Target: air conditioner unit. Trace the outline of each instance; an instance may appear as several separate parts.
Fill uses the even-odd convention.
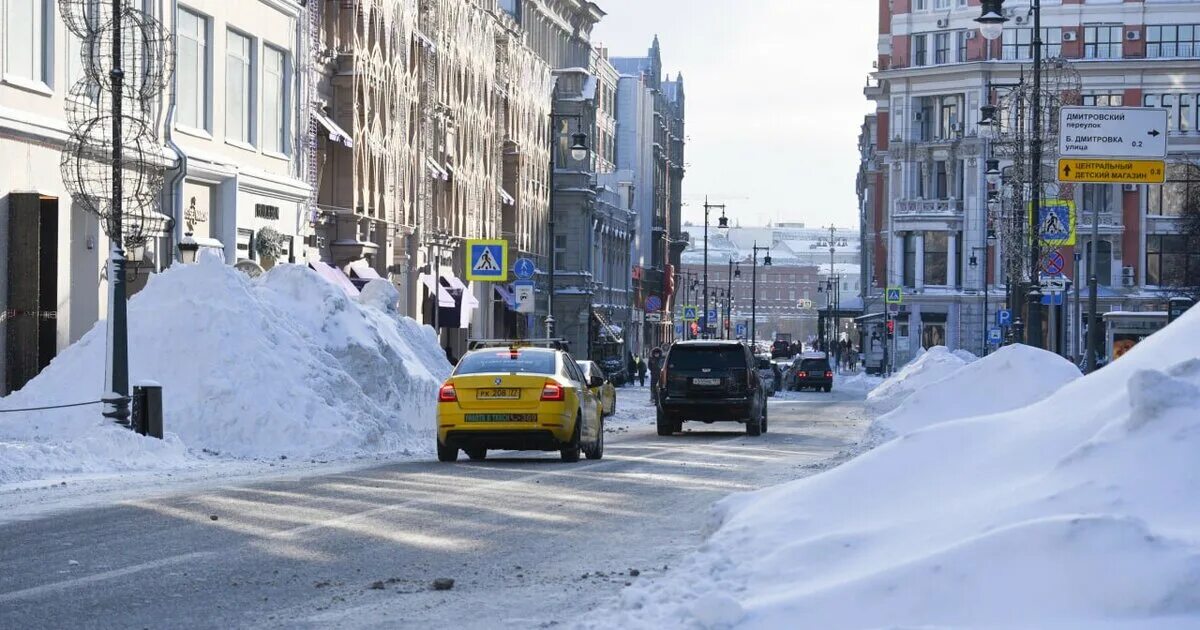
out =
[[[968,40],[973,40],[977,35],[977,31],[975,30],[969,30],[965,31],[965,38]]]
[[[949,18],[938,18],[935,25],[939,28],[946,28],[949,26],[950,22]]]
[[[1139,189],[1137,184],[1122,184],[1122,190],[1125,192],[1135,192]]]
[[[1131,288],[1135,287],[1136,283],[1135,278],[1131,276],[1127,277],[1122,275],[1122,288]]]
[[[1125,287],[1129,287],[1134,286],[1136,278],[1135,279],[1134,267],[1130,266],[1123,266],[1121,270],[1122,286]]]
[[[1025,24],[1029,20],[1028,16],[1024,15],[1018,15],[1013,18],[1014,25],[1021,25]]]
[[[1138,41],[1140,38],[1140,32],[1135,30],[1131,30],[1126,32],[1126,40],[1131,41]]]
[[[1062,34],[1062,42],[1072,42],[1077,41],[1078,35],[1077,31],[1064,31]]]
[[[920,123],[923,119],[923,113],[919,111],[918,111],[914,113],[914,120]]]

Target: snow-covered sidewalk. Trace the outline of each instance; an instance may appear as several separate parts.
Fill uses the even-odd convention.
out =
[[[713,508],[714,534],[691,558],[662,577],[627,588],[617,609],[593,615],[583,626],[602,628],[819,628],[831,630],[886,627],[1111,629],[1200,628],[1200,501],[1200,471],[1195,456],[1200,447],[1200,311],[1196,309],[1137,346],[1129,354],[1093,375],[1078,377],[1062,360],[1028,348],[1010,348],[974,363],[942,370],[954,361],[936,356],[882,385],[895,412],[883,421],[893,439],[828,472],[757,492],[730,496]]]

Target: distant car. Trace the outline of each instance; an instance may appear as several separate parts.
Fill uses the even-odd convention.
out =
[[[756,357],[757,370],[768,397],[772,397],[779,391],[782,386],[778,369],[773,363],[769,357],[765,355]]]
[[[792,356],[792,345],[790,339],[778,339],[771,345],[771,358],[787,358]]]
[[[576,361],[589,383],[594,382],[593,377],[598,376],[602,382],[600,386],[590,388],[594,396],[601,402],[602,416],[606,417],[615,413],[616,405],[616,393],[614,385],[601,368],[593,361]]]
[[[832,391],[834,374],[825,353],[805,353],[795,359],[787,375],[788,386],[791,391],[800,391],[806,389],[822,390],[828,392]]]
[[[437,412],[437,454],[440,462],[454,462],[462,449],[473,460],[485,460],[488,449],[560,451],[562,461],[577,462],[582,452],[590,459],[600,459],[603,454],[604,438],[600,403],[590,389],[604,384],[598,374],[589,381],[570,354],[559,347],[531,347],[514,340],[511,346],[478,348],[464,355],[449,378],[439,389]]]
[[[757,436],[766,431],[768,423],[767,392],[757,369],[757,361],[748,346],[736,341],[700,340],[674,343],[668,351],[656,394],[658,435],[667,436],[680,431],[684,421],[736,421],[744,424],[747,435]]]

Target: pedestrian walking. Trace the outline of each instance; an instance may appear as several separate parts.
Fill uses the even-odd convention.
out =
[[[656,393],[659,383],[659,379],[662,366],[663,354],[662,349],[657,347],[652,350],[649,362],[651,397],[651,402],[656,401]]]
[[[636,362],[637,376],[639,380],[639,385],[643,388],[646,384],[646,377],[647,369],[646,362],[639,357]]]

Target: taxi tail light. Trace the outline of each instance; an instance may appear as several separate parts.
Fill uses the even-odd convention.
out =
[[[457,395],[454,384],[448,383],[442,386],[439,391],[439,402],[457,402]]]
[[[557,383],[548,381],[544,384],[541,396],[541,401],[563,401],[565,397],[563,388]]]

